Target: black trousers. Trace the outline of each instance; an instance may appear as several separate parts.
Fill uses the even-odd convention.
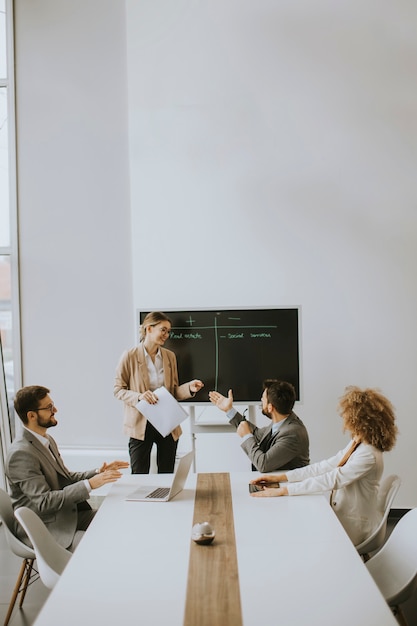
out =
[[[131,470],[131,474],[149,474],[150,466],[151,451],[154,444],[157,446],[157,461],[158,473],[174,473],[174,468],[178,441],[174,440],[171,434],[164,438],[148,421],[146,427],[144,441],[132,438],[129,439],[129,450]]]

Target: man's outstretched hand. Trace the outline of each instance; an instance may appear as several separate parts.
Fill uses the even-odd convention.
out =
[[[223,395],[216,391],[209,391],[209,400],[216,406],[221,410],[225,412],[229,411],[233,405],[233,394],[231,389],[229,389],[227,398]]]

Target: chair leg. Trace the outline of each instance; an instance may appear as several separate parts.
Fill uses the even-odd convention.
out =
[[[22,606],[23,600],[26,593],[27,587],[29,583],[30,575],[33,565],[34,559],[23,559],[22,565],[19,574],[13,593],[10,603],[8,611],[4,622],[4,626],[7,626],[14,608],[19,591],[22,589],[23,597],[20,602],[20,606]],[[24,578],[23,586],[21,589],[22,582]]]
[[[408,624],[404,614],[400,606],[396,606],[392,608],[395,618],[396,616],[397,621],[400,626],[408,626]]]
[[[21,596],[19,606],[21,608],[23,604],[27,590],[28,586],[29,585],[31,580],[33,567],[34,559],[27,559],[26,572],[24,579],[23,584],[21,591]]]

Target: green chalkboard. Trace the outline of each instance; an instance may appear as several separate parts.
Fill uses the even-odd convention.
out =
[[[276,378],[290,382],[295,386],[298,401],[300,393],[299,307],[286,308],[232,309],[193,310],[183,311],[170,309],[162,311],[172,320],[172,331],[170,337],[165,343],[165,347],[174,351],[177,358],[180,383],[196,378],[201,379],[206,387],[191,401],[195,404],[208,402],[208,391],[214,389],[224,394],[232,387],[235,401],[250,404],[258,403],[261,397],[263,379]],[[149,311],[138,311],[138,319],[139,325]]]

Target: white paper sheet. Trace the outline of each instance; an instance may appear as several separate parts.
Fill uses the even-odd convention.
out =
[[[157,404],[149,404],[146,400],[142,400],[137,403],[136,407],[164,437],[168,435],[176,427],[188,417],[188,413],[178,402],[163,385],[152,392],[159,398]]]

